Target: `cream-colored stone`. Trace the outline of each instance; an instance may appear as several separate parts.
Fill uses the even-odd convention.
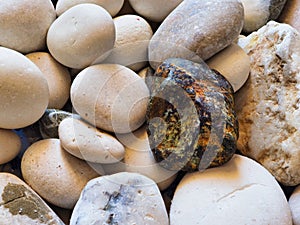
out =
[[[103,176],[89,181],[83,190],[71,216],[70,225],[103,224],[136,224],[159,225],[169,225],[168,217],[162,197],[156,184],[150,179],[142,175],[135,173],[128,173],[124,172],[108,176]]]
[[[26,55],[26,57],[30,59],[42,72],[47,80],[48,85],[49,89],[49,99],[48,108],[61,109],[65,104],[69,98],[70,89],[71,83],[71,79],[70,74],[67,68],[63,66],[54,59],[49,53],[45,52],[35,52]]]
[[[263,167],[253,160],[243,156],[235,155],[229,162],[219,167],[209,169],[202,171],[186,174],[177,187],[172,202],[170,212],[170,225],[177,225],[187,224],[192,225],[200,224],[211,225],[219,224],[226,225],[240,224],[255,225],[259,224],[262,225],[292,225],[292,221],[291,214],[288,203],[284,194],[280,187],[272,175]]]
[[[57,206],[70,209],[74,206],[78,199],[83,188],[90,179],[100,176],[97,172],[84,161],[73,156],[62,148],[59,139],[46,139],[33,143],[25,152],[22,159],[21,166],[22,174],[26,183],[42,197],[49,202]]]
[[[0,114],[0,128],[13,129],[25,127],[34,123],[42,116],[48,104],[49,98],[49,92],[47,82],[43,74],[36,65],[23,55],[16,51],[4,47],[0,47]]]
[[[98,65],[90,66],[79,73],[74,80],[71,87],[71,99],[73,106],[80,116],[92,124],[102,129],[118,133],[128,133],[140,127],[144,122],[149,96],[149,91],[144,81],[134,72],[128,68],[117,64],[100,64]]]
[[[300,225],[300,186],[297,186],[291,195],[288,202],[291,210],[293,221],[293,225]]]
[[[215,55],[206,62],[211,69],[214,69],[221,73],[229,82],[232,86],[235,92],[241,88],[244,84],[248,78],[250,70],[250,61],[249,57],[242,48],[234,43],[229,46],[220,52]]]
[[[123,5],[124,1],[125,0],[58,0],[56,6],[56,12],[58,16],[59,16],[67,10],[72,7],[76,5],[86,3],[90,3],[98,5],[102,7],[108,11],[113,18],[118,12],[119,12]]]
[[[114,18],[114,22],[116,30],[116,41],[113,49],[109,56],[104,60],[104,63],[111,63],[120,64],[126,66],[132,70],[137,71],[146,66],[148,59],[148,45],[153,33],[151,28],[147,21],[141,17],[136,15],[125,15]]]
[[[300,35],[295,29],[288,25],[271,21],[265,26],[245,38],[239,39],[239,44],[246,52],[250,57],[250,76],[246,83],[236,94],[235,98],[237,115],[239,119],[239,131],[238,148],[242,153],[255,159],[268,169],[276,178],[280,182],[288,186],[300,184],[300,141],[299,137],[300,133],[300,123],[298,119],[300,115],[299,103],[300,89]]]
[[[94,4],[86,3],[74,6],[65,12],[54,21],[50,27],[47,36],[47,45],[52,56],[60,63],[68,67],[79,69],[84,68],[96,62],[100,62],[106,58],[114,46],[115,38],[115,27],[111,15],[102,7]]]
[[[21,140],[19,136],[14,132],[12,130],[2,129],[0,127],[0,164],[2,164],[6,163],[10,161],[17,156],[21,149]]]

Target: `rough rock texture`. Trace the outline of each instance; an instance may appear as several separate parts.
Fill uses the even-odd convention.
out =
[[[229,160],[235,152],[238,135],[238,126],[237,121],[233,107],[233,91],[232,87],[229,83],[222,75],[210,70],[206,63],[199,64],[188,60],[171,58],[167,60],[158,67],[153,77],[147,77],[146,81],[152,92],[146,116],[150,146],[153,152],[155,159],[164,167],[171,170],[179,170],[192,171],[200,169],[205,169],[210,166],[218,166],[223,164]]]
[[[238,143],[238,148],[242,153],[255,159],[263,165],[282,183],[286,185],[295,185],[300,183],[300,141],[299,137],[300,133],[300,123],[299,119],[300,113],[299,105],[300,87],[300,34],[294,29],[288,25],[271,21],[259,30],[245,38],[240,38],[239,43],[244,49],[250,57],[251,65],[250,76],[247,82],[243,87],[236,95],[236,111],[239,119],[240,129],[240,137]]]
[[[70,225],[104,224],[136,224],[159,225],[169,225],[168,217],[162,197],[156,184],[150,179],[145,176],[135,173],[122,172],[112,175],[99,177],[88,182],[81,194],[80,198],[75,206],[71,219]]]
[[[176,57],[199,61],[207,59],[233,42],[239,35],[243,25],[244,12],[243,7],[241,2],[236,0],[185,0],[171,12],[163,22],[153,36],[150,42],[149,49],[149,58],[151,65],[154,69],[162,62],[166,59],[172,57]]]
[[[15,225],[19,224],[34,225],[62,225],[64,224],[56,214],[52,210],[27,184],[17,177],[9,173],[0,173],[0,225],[6,225],[10,224]]]

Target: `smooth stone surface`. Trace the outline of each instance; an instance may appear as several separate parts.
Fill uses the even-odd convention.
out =
[[[47,80],[48,85],[49,89],[49,99],[48,108],[61,109],[65,104],[69,98],[69,95],[71,83],[71,79],[70,74],[67,68],[58,63],[49,53],[45,52],[35,52],[26,55],[26,57],[30,59],[41,71],[44,75]]]
[[[44,201],[41,197],[30,188],[26,183],[16,176],[9,173],[0,173],[0,224],[5,225],[15,225],[19,224],[34,225],[65,225],[61,220],[54,212]]]
[[[79,73],[74,80],[71,87],[71,100],[75,109],[82,118],[101,129],[118,133],[128,133],[138,128],[144,123],[149,96],[149,91],[143,79],[130,69],[117,64],[100,64],[98,65],[90,66]]]
[[[58,132],[59,125],[63,119],[64,120],[66,118],[71,117],[79,119],[81,117],[77,114],[71,113],[66,111],[54,109],[47,109],[43,115],[38,122],[39,126],[39,130],[41,135],[44,139],[51,138],[57,138],[59,137]]]
[[[0,47],[0,85],[1,83],[0,92],[0,128],[13,129],[25,127],[30,125],[37,121],[43,114],[48,105],[49,97],[49,91],[47,81],[42,73],[37,66],[26,57],[18,52],[4,47]]]
[[[132,70],[137,71],[146,66],[148,59],[148,48],[149,42],[153,34],[152,30],[150,26],[146,20],[139,16],[135,15],[125,15],[114,18],[114,22],[116,31],[116,39],[114,47],[112,51],[108,57],[102,63],[111,63],[120,64],[126,66]]]
[[[239,44],[246,52],[250,57],[251,67],[249,79],[243,87],[236,94],[235,98],[236,104],[235,104],[240,126],[240,137],[238,141],[238,149],[244,154],[258,161],[270,171],[276,178],[280,182],[288,186],[296,185],[300,183],[300,139],[298,138],[300,134],[300,124],[297,119],[300,115],[299,103],[300,63],[300,35],[295,29],[288,25],[278,23],[271,21],[265,26],[245,38],[239,39]]]
[[[55,20],[56,16],[55,10],[53,5],[50,0],[38,0],[33,4],[31,0],[11,0],[9,1],[1,1],[0,10],[0,46],[6,47],[18,51],[22,53],[27,53],[35,51],[44,49],[46,46],[46,35],[51,23]]]
[[[116,138],[109,134],[101,131],[91,125],[84,122],[80,120],[72,118],[66,118],[60,123],[59,128],[59,138],[64,149],[68,151],[71,154],[77,157],[90,162],[99,163],[114,163],[119,161],[123,159],[125,154],[125,150],[123,146]]]
[[[200,224],[211,225],[219,224],[226,225],[240,224],[255,225],[259,224],[264,225],[270,224],[275,225],[292,225],[292,221],[291,214],[288,203],[282,190],[272,175],[264,168],[253,160],[236,154],[230,161],[221,167],[208,169],[204,171],[186,174],[177,187],[172,202],[170,212],[170,225],[177,225],[187,224],[192,225]]]
[[[59,17],[63,12],[76,5],[86,3],[90,3],[98,5],[102,7],[108,11],[113,18],[118,12],[119,12],[123,5],[124,1],[125,0],[58,0],[56,6],[56,12]]]
[[[129,0],[129,2],[133,9],[140,15],[144,17],[149,20],[156,22],[162,22],[179,4],[184,0],[133,0]]]
[[[21,140],[20,138],[14,131],[5,129],[0,129],[0,164],[2,164],[6,163],[10,161],[17,156],[21,149]]]
[[[174,57],[187,59],[198,62],[209,58],[232,43],[237,38],[241,31],[243,25],[244,11],[241,2],[237,0],[209,0],[205,1],[199,0],[188,0],[182,2],[179,6],[168,15],[154,34],[150,42],[149,49],[149,58],[151,66],[156,69],[158,65],[168,58]]]
[[[293,192],[290,197],[288,202],[291,210],[293,221],[293,225],[300,225],[300,186],[298,186]]]
[[[22,172],[25,182],[43,198],[52,204],[64,208],[71,209],[78,200],[82,190],[88,181],[93,178],[100,176],[97,172],[84,161],[73,156],[62,148],[59,139],[46,139],[37,142],[30,146],[25,152],[22,159],[21,166]]]
[[[235,92],[241,88],[249,77],[250,67],[250,58],[241,47],[234,43],[220,52],[216,54],[206,62],[209,67],[217,71],[223,75],[229,82],[232,86],[234,91]]]
[[[134,173],[128,173],[124,172],[108,176],[103,176],[89,181],[83,190],[79,199],[75,207],[70,221],[70,225],[103,224],[136,224],[159,225],[169,225],[168,217],[162,197],[156,184],[150,179],[142,175]]]
[[[289,24],[295,28],[299,31],[300,31],[300,1],[298,0],[288,0],[279,18],[278,19],[279,22],[285,23]]]
[[[102,7],[94,4],[86,3],[74,6],[57,18],[50,26],[47,36],[47,45],[51,54],[57,61],[66,66],[71,68],[82,69],[96,62],[100,62],[107,57],[114,45],[115,39],[115,27],[111,15]]]

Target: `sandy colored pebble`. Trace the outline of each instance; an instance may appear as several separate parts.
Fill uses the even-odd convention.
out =
[[[114,18],[114,20],[116,31],[116,41],[113,49],[111,53],[104,61],[106,63],[111,63],[120,64],[126,66],[135,71],[142,69],[147,64],[148,58],[148,45],[151,38],[153,34],[151,27],[146,20],[141,17],[137,15],[125,15]]]
[[[21,140],[19,136],[14,132],[12,130],[2,129],[0,127],[0,164],[2,164],[6,163],[10,161],[17,156],[21,149]]]
[[[115,138],[109,134],[102,132],[96,128],[91,125],[84,122],[80,120],[72,118],[66,118],[60,123],[59,128],[59,138],[64,149],[73,155],[84,160],[96,163],[114,163],[119,161],[123,159],[125,152],[123,145]]]
[[[13,129],[25,127],[34,123],[42,116],[48,104],[49,97],[49,93],[47,81],[42,73],[37,66],[26,57],[18,52],[4,47],[0,47],[0,103],[0,128]]]
[[[134,72],[128,68],[117,64],[100,64],[98,65],[90,66],[79,73],[74,80],[71,87],[71,100],[74,108],[79,115],[90,123],[95,125],[99,128],[103,129],[107,131],[112,131],[118,133],[128,133],[136,129],[142,125],[145,120],[145,116],[149,97],[149,91],[144,81]]]
[[[297,186],[291,195],[289,199],[289,205],[291,209],[293,220],[293,225],[300,225],[300,186]]]
[[[31,53],[26,55],[34,64],[38,66],[43,73],[47,81],[49,89],[49,99],[48,108],[60,109],[64,106],[67,101],[69,97],[70,88],[71,84],[71,79],[70,74],[67,68],[63,66],[54,59],[49,53],[45,52],[37,52]]]
[[[115,28],[113,20],[111,16],[103,7],[93,4],[86,3],[77,5],[69,9],[55,20],[50,27],[47,36],[47,45],[52,56],[59,62],[67,67],[81,69],[86,67],[96,62],[100,62],[107,57],[114,45],[115,39]]]
[[[86,162],[75,157],[70,154],[62,148],[59,139],[47,139],[36,142],[25,151],[21,164],[21,168],[24,179],[38,194],[49,202],[59,207],[71,209],[77,201],[83,188],[90,179],[100,176],[94,169],[89,166]]]
[[[186,174],[177,187],[172,202],[170,212],[170,225],[180,225],[185,224],[194,225],[198,224],[213,225],[219,224],[226,225],[240,224],[255,225],[261,224],[284,225],[292,225],[292,221],[290,209],[284,193],[272,175],[263,167],[255,161],[243,156],[236,155],[227,163],[220,167],[213,168],[202,171]]]
[[[35,51],[44,49],[46,46],[46,35],[51,23],[55,20],[56,16],[55,10],[53,5],[50,0],[38,0],[34,1],[34,3],[30,0],[12,0],[8,1],[1,1],[0,6],[0,46],[1,46],[13,49],[23,53],[27,53]]]
[[[288,0],[279,18],[278,19],[279,22],[285,23],[289,24],[299,31],[300,31],[300,1],[298,0]]]
[[[234,43],[229,46],[220,52],[215,55],[206,62],[211,69],[214,69],[221,73],[229,82],[232,86],[235,92],[241,88],[247,80],[249,75],[250,69],[250,58],[246,53],[241,47]]]

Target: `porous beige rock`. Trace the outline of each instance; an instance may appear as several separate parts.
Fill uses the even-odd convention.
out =
[[[21,149],[21,140],[20,138],[14,131],[0,128],[0,164],[2,164],[6,163],[10,161],[17,156]]]
[[[119,12],[123,5],[124,1],[125,0],[58,0],[56,6],[56,12],[59,17],[63,12],[76,5],[86,3],[90,3],[98,5],[102,7],[108,11],[113,18],[118,12]]]
[[[90,179],[97,177],[101,175],[84,161],[73,156],[62,148],[59,139],[44,139],[33,144],[25,151],[21,163],[22,174],[26,183],[42,197],[49,202],[59,207],[71,209],[77,201],[83,188]]]
[[[60,123],[58,131],[59,133],[59,138],[64,149],[68,151],[71,154],[77,157],[90,162],[99,163],[114,163],[122,160],[125,154],[125,150],[123,146],[116,138],[109,134],[101,131],[89,124],[78,119],[72,118],[66,118]]]
[[[180,182],[176,189],[172,202],[170,212],[170,225],[180,225],[185,224],[194,225],[198,224],[213,225],[218,224],[227,225],[240,224],[255,225],[259,224],[286,225],[292,225],[292,219],[290,209],[284,193],[272,175],[263,167],[253,160],[243,156],[235,155],[229,162],[219,167],[207,169],[208,170],[186,174]]]
[[[47,81],[49,89],[49,99],[48,108],[61,109],[65,104],[69,98],[70,89],[71,83],[71,78],[68,69],[56,61],[49,53],[45,52],[36,52],[25,55],[28,58],[41,70]]]
[[[50,27],[47,36],[47,45],[51,54],[57,61],[66,66],[71,68],[82,69],[96,62],[100,62],[106,58],[114,46],[115,38],[115,27],[111,15],[102,7],[95,4],[86,3],[73,6],[55,20]]]
[[[0,114],[0,128],[13,129],[25,127],[30,125],[37,121],[43,114],[48,105],[49,97],[49,91],[47,81],[43,74],[36,65],[23,55],[16,51],[4,47],[0,47]]]
[[[293,192],[292,193],[289,199],[289,205],[291,210],[293,221],[293,225],[300,225],[300,186],[297,186]]]
[[[236,94],[235,98],[237,115],[239,119],[240,136],[238,142],[238,148],[242,153],[255,159],[268,169],[276,178],[280,182],[286,185],[296,185],[300,183],[300,141],[299,137],[300,133],[300,123],[298,119],[300,115],[299,103],[300,63],[300,35],[295,29],[288,25],[271,21],[265,26],[245,38],[239,39],[239,44],[246,52],[250,57],[251,66],[249,79],[243,87]]]
[[[126,67],[116,64],[100,64],[98,65],[90,66],[79,73],[74,80],[71,87],[71,100],[74,108],[82,118],[101,129],[118,133],[128,133],[140,127],[144,122],[149,96],[149,91],[143,79],[138,76],[135,72]]]
[[[76,204],[71,217],[70,225],[103,224],[136,224],[159,225],[169,225],[168,217],[162,197],[156,184],[150,179],[142,175],[135,173],[128,173],[124,172],[108,176],[103,176],[89,181],[82,192],[80,198]]]
[[[35,51],[44,49],[46,46],[46,38],[47,32],[50,26],[55,19],[56,15],[54,7],[50,0],[38,0],[34,1],[34,5],[31,0],[11,0],[9,1],[1,0],[0,7],[0,46],[6,47],[23,53],[27,53]]]
[[[0,173],[0,225],[7,225],[9,224],[14,225],[20,224],[33,225],[65,225],[61,220],[36,192],[33,191],[26,183],[16,176],[12,174],[8,173]]]

